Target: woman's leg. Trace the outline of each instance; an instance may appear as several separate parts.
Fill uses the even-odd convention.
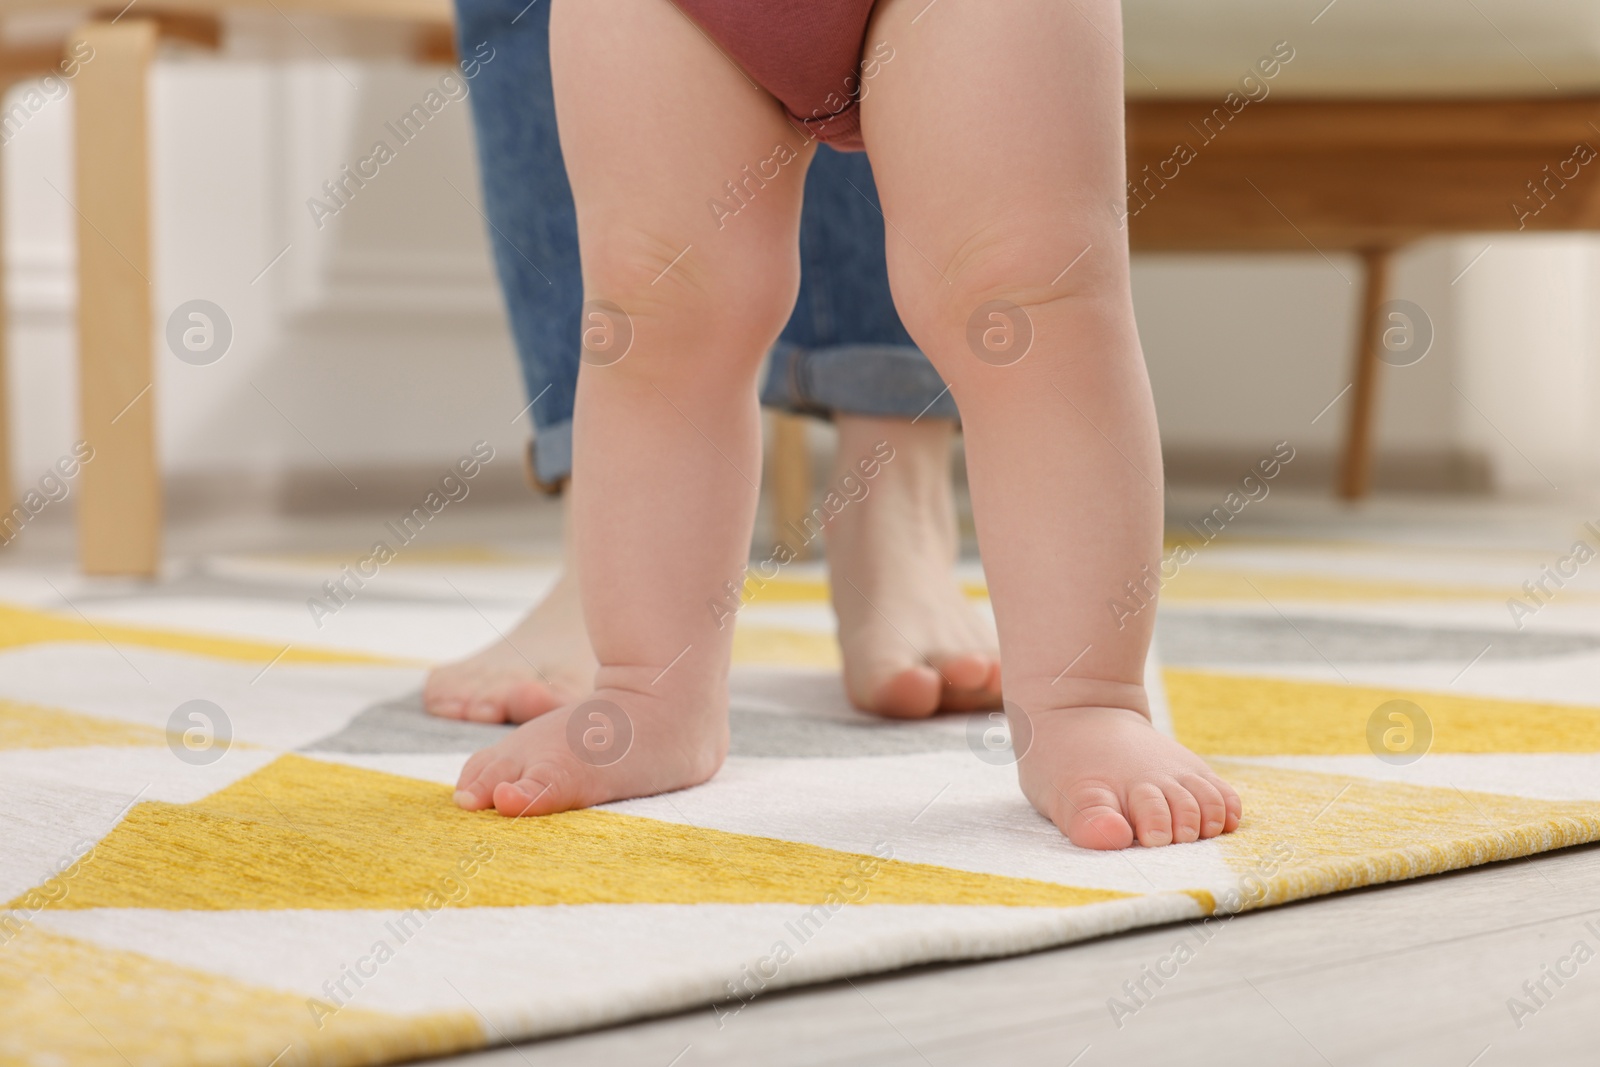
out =
[[[1000,659],[994,625],[964,595],[953,570],[960,549],[952,482],[953,422],[926,418],[918,420],[837,415],[838,447],[831,485],[853,472],[855,465],[886,440],[895,453],[871,484],[870,496],[838,513],[825,531],[831,596],[837,620],[845,686],[852,702],[859,708],[894,718],[921,718],[939,712],[1000,707]]]
[[[570,473],[573,402],[578,372],[577,340],[583,299],[576,220],[558,137],[549,63],[549,4],[514,0],[456,0],[458,52],[471,60],[489,54],[468,84],[488,233],[530,404],[529,415],[536,430],[536,475],[547,484],[561,483]]]
[[[774,100],[750,83],[668,0],[562,0],[551,16],[553,71],[564,151],[577,205],[586,296],[613,306],[613,327],[632,334],[624,355],[585,360],[579,378],[574,448],[573,541],[585,618],[599,665],[593,698],[535,719],[469,761],[458,785],[457,801],[467,808],[495,807],[504,814],[541,814],[678,788],[704,781],[719,767],[727,747],[727,681],[733,629],[726,611],[746,569],[761,466],[756,374],[793,305],[798,282],[797,233],[804,173],[810,155]],[[747,203],[736,216],[719,218],[709,204],[753,170]]]
[[[562,483],[570,475],[573,404],[577,378],[582,288],[575,214],[559,144],[550,84],[547,1],[531,5],[525,0],[457,0],[458,52],[479,62],[470,87],[488,233],[530,404],[528,416],[536,430],[534,457],[537,477],[546,484]],[[508,635],[472,656],[432,670],[423,686],[423,702],[430,714],[488,722],[522,722],[588,693],[595,669],[570,568],[564,568],[554,588]]]
[[[839,436],[832,485],[885,439],[894,447],[895,461],[884,466],[862,506],[844,509],[830,525],[825,540],[847,692],[857,707],[895,717],[921,717],[937,711],[999,706],[999,662],[994,627],[963,595],[952,570],[959,548],[951,483],[955,406],[938,374],[912,341],[892,304],[885,255],[885,230],[871,166],[863,153],[841,153],[822,147],[808,173],[801,229],[802,280],[797,306],[773,354],[762,400],[769,405],[832,414]]]
[[[1162,527],[1161,460],[1153,407],[1132,311],[1126,236],[1110,206],[1124,197],[1122,59],[1091,25],[1120,36],[1117,0],[943,0],[879,0],[867,50],[886,43],[895,49],[863,103],[863,129],[893,234],[888,247],[891,281],[909,331],[949,383],[962,412],[975,514],[1003,650],[1005,691],[1023,790],[1035,806],[1082,847],[1113,848],[1214,836],[1237,823],[1239,799],[1199,758],[1151,727],[1142,681],[1154,613],[1119,614],[1111,607],[1158,569]]]

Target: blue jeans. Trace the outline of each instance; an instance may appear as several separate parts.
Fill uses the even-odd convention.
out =
[[[469,82],[487,217],[493,250],[535,425],[534,470],[541,483],[557,484],[570,473],[572,420],[579,360],[582,292],[575,213],[557,135],[549,61],[549,0],[457,0],[459,53],[464,57],[483,57]],[[911,341],[894,308],[887,279],[883,221],[868,160],[864,153],[839,153],[821,145],[807,176],[800,240],[802,279],[796,307],[770,357],[760,400],[771,407],[826,416],[841,413],[889,417],[957,419],[956,406],[938,373]]]

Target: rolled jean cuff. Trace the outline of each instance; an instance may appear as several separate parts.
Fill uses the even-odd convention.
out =
[[[790,412],[832,418],[836,413],[912,420],[926,418],[959,422],[959,411],[947,387],[925,355],[914,346],[866,344],[805,348],[781,341],[771,352],[761,395],[761,404]]]
[[[534,440],[530,446],[530,471],[537,487],[545,492],[558,493],[566,480],[570,477],[572,465],[572,421],[569,419],[550,426],[540,426],[536,431]]]

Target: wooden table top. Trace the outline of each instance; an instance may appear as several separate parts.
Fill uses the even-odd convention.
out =
[[[136,0],[129,8],[129,14],[138,14],[143,7],[152,11],[218,15],[237,10],[272,10],[327,17],[443,24],[449,24],[453,18],[452,0],[160,0],[159,4]],[[43,11],[81,11],[86,15],[118,5],[91,5],[64,3],[60,0],[0,0],[0,16]]]

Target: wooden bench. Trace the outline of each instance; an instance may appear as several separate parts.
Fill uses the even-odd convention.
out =
[[[1128,171],[1136,184],[1155,174],[1147,203],[1129,220],[1131,245],[1137,251],[1255,251],[1356,252],[1364,262],[1365,280],[1350,380],[1353,385],[1337,490],[1344,499],[1359,499],[1369,491],[1382,324],[1379,320],[1391,255],[1397,248],[1426,236],[1485,231],[1539,232],[1600,229],[1600,158],[1581,165],[1573,160],[1579,145],[1600,151],[1600,96],[1511,99],[1263,101],[1250,106],[1209,143],[1195,129],[1217,104],[1216,100],[1132,101],[1128,113]],[[1185,141],[1197,147],[1196,156],[1169,181],[1161,179],[1162,166]]]

